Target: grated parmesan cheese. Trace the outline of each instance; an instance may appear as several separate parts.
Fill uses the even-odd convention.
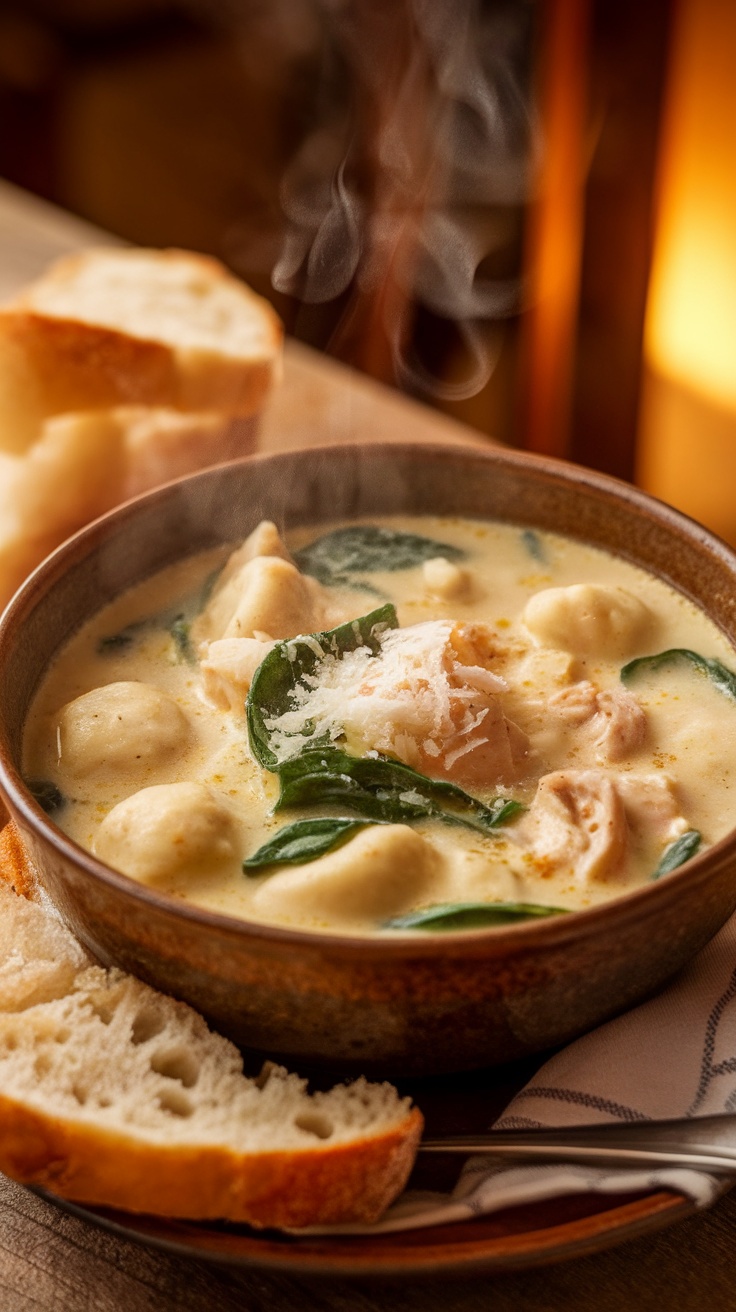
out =
[[[506,725],[497,696],[508,688],[504,680],[483,666],[461,663],[453,644],[454,622],[439,619],[387,631],[379,637],[380,651],[376,655],[365,645],[340,657],[319,648],[320,661],[314,673],[304,678],[292,695],[292,709],[266,721],[272,748],[280,762],[290,759],[317,737],[342,743],[361,756],[370,751],[393,755],[413,766],[433,766],[432,773],[449,769],[465,755],[487,745],[501,723]]]

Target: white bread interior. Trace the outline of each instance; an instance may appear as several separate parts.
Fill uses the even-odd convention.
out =
[[[95,248],[64,257],[9,302],[0,313],[0,365],[3,349],[11,348],[31,365],[36,387],[33,403],[37,414],[127,405],[161,406],[192,412],[213,410],[227,414],[250,415],[260,410],[280,369],[282,326],[273,308],[213,258],[185,251]]]
[[[210,1031],[198,1013],[121,972],[97,967],[51,910],[0,883],[0,1170],[21,1182],[41,1184],[65,1198],[132,1211],[192,1218],[224,1218],[260,1226],[296,1227],[376,1219],[402,1188],[410,1171],[422,1125],[421,1115],[388,1084],[355,1083],[308,1095],[303,1080],[279,1067],[266,1067],[258,1080],[243,1076],[241,1055],[231,1043]],[[7,865],[23,851],[4,837],[0,852]],[[16,885],[32,890],[32,882],[16,869]]]
[[[258,416],[280,371],[282,328],[271,306],[209,257],[178,251],[110,249],[93,249],[64,258],[0,310],[0,609],[31,569],[63,539],[116,504],[171,479],[250,453],[255,445]]]

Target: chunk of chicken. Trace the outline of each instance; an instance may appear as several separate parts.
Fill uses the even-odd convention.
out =
[[[442,659],[450,690],[450,726],[438,737],[426,739],[419,748],[418,767],[428,774],[479,787],[509,783],[518,778],[528,758],[529,741],[525,733],[504,712],[499,694],[506,691],[505,681],[490,669],[495,649],[493,636],[483,624],[453,625]]]
[[[632,754],[642,745],[646,734],[647,721],[645,712],[634,695],[624,688],[598,689],[591,681],[581,681],[552,695],[547,706],[572,730],[582,730],[586,740],[594,747],[598,764],[615,763]]]
[[[616,778],[616,786],[622,798],[630,828],[634,836],[656,838],[661,845],[672,842],[692,827],[681,813],[675,783],[666,774],[622,774]]]
[[[568,871],[579,884],[610,879],[624,866],[628,848],[628,828],[623,801],[612,779],[605,772],[590,770],[562,770],[541,777],[530,811],[508,833],[530,851],[541,876]]]
[[[255,671],[275,643],[255,638],[223,638],[204,645],[204,653],[200,666],[205,696],[214,705],[221,709],[242,712]]]
[[[338,659],[328,653],[295,699],[295,707],[268,724],[276,736],[275,750],[292,756],[305,722],[311,723],[315,734],[346,741],[349,750],[361,756],[371,750],[391,755],[431,776],[488,788],[517,779],[525,763],[528,741],[522,731],[505,716],[500,698],[508,685],[483,663],[487,654],[480,634],[460,629],[449,621],[430,621],[400,629],[388,630],[381,638],[381,651],[375,655],[364,646]]]
[[[274,639],[286,638],[327,628],[330,618],[329,602],[320,584],[300,573],[296,566],[280,557],[258,556],[245,562],[237,572],[218,584],[208,604],[193,626],[193,637],[199,641],[210,641],[222,638],[247,638],[261,632]]]

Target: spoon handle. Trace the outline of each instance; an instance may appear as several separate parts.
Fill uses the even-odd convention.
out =
[[[736,1174],[736,1115],[722,1115],[678,1120],[604,1123],[559,1129],[552,1128],[518,1131],[493,1131],[478,1134],[423,1140],[419,1151],[434,1152],[482,1153],[518,1161],[569,1162],[600,1166],[617,1166],[655,1168],[665,1166],[676,1166],[722,1174]]]

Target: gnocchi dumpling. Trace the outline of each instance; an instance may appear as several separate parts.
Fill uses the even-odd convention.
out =
[[[342,847],[308,864],[267,877],[255,893],[251,904],[257,915],[276,922],[317,926],[339,922],[347,928],[364,924],[366,919],[381,922],[421,902],[433,900],[433,885],[441,873],[443,858],[433,846],[406,824],[368,827]]]
[[[154,785],[140,790],[112,808],[97,830],[93,850],[100,859],[140,882],[154,884],[173,876],[219,870],[239,854],[239,827],[237,819],[226,800],[206,785],[194,782],[180,782],[172,784]]]
[[[59,712],[57,725],[58,763],[65,775],[77,780],[96,778],[142,777],[150,770],[180,756],[191,742],[192,732],[188,718],[173,698],[148,683],[133,681],[118,681],[96,688],[67,703]]]
[[[647,639],[655,623],[653,614],[647,606],[631,593],[620,587],[601,584],[584,583],[545,589],[532,596],[525,607],[522,619],[528,630],[542,643],[584,656],[624,659]]]

